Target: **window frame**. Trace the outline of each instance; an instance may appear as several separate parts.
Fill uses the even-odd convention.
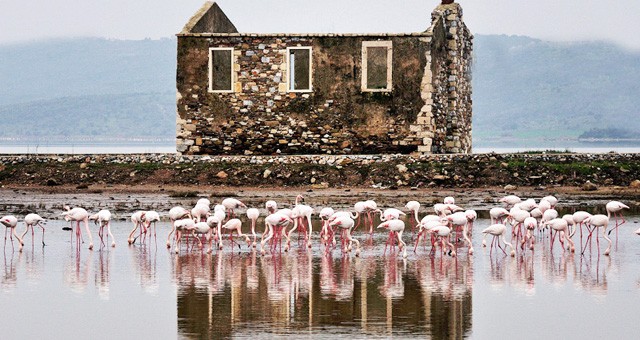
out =
[[[313,46],[294,46],[292,47],[287,47],[286,51],[287,71],[286,81],[287,93],[309,93],[313,92]],[[309,51],[309,84],[308,89],[299,89],[291,90],[291,64],[290,60],[291,50],[305,50],[305,49]]]
[[[384,41],[362,41],[362,61],[361,84],[361,92],[383,92],[387,93],[393,91],[393,44],[391,40]],[[383,89],[369,89],[367,81],[368,75],[368,53],[367,48],[387,48],[387,87]]]
[[[209,84],[208,89],[210,93],[234,93],[234,85],[236,81],[236,72],[234,72],[235,58],[235,49],[232,47],[209,47],[209,72],[208,76],[209,80]],[[231,76],[230,81],[231,79],[230,90],[213,90],[213,51],[217,51],[215,50],[222,51],[230,51],[231,59],[230,68]]]

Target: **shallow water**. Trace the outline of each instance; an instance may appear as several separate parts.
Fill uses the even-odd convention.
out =
[[[429,250],[421,247],[404,261],[397,253],[382,254],[386,234],[375,234],[373,246],[364,246],[361,258],[342,256],[339,250],[326,254],[316,242],[310,253],[295,243],[291,254],[261,256],[245,247],[207,255],[198,250],[188,253],[184,247],[178,256],[164,247],[168,225],[160,227],[157,244],[126,246],[129,223],[115,222],[112,228],[118,244],[116,248],[100,248],[94,228],[95,251],[89,251],[84,244],[78,252],[60,221],[49,221],[44,250],[40,244],[41,233],[36,232],[35,244],[28,235],[24,252],[12,252],[10,243],[5,250],[0,286],[0,334],[3,339],[30,338],[187,338],[300,336],[366,338],[380,337],[485,338],[590,338],[635,339],[640,328],[636,315],[640,301],[640,238],[632,233],[637,227],[638,216],[632,216],[620,230],[618,243],[609,257],[597,253],[595,243],[580,257],[579,233],[575,237],[577,254],[564,253],[556,242],[553,253],[549,251],[549,239],[540,239],[534,252],[519,253],[514,259],[499,251],[481,247],[481,230],[489,224],[489,220],[478,220],[474,227],[473,242],[477,253],[469,258],[466,248],[461,248],[457,259],[437,252],[428,257]],[[367,244],[368,237],[358,232],[357,238]],[[413,250],[409,231],[405,238]]]

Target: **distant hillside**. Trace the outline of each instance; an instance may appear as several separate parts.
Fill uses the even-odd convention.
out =
[[[76,135],[113,136],[141,136],[171,138],[175,135],[175,39],[132,41],[92,39],[55,40],[11,45],[0,45],[0,116],[4,129],[0,129],[0,137],[17,136],[72,136]],[[475,40],[474,89],[474,138],[485,145],[497,140],[531,138],[576,138],[586,132],[595,139],[600,131],[621,131],[627,137],[640,135],[640,94],[640,56],[606,43],[551,43],[524,37],[492,36],[477,35]]]
[[[524,37],[492,36],[478,35],[475,40],[474,91],[474,136],[480,139],[512,137],[519,138],[575,138],[594,128],[619,128],[640,137],[640,95],[640,54],[631,53],[613,45],[599,42],[579,43],[551,43]]]

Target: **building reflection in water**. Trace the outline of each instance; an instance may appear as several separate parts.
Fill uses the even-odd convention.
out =
[[[191,254],[174,257],[173,276],[178,289],[178,329],[181,336],[194,338],[211,337],[249,336],[253,334],[346,334],[379,336],[402,335],[425,335],[437,338],[462,339],[471,331],[473,262],[449,258],[423,258],[414,262],[391,257],[382,259],[378,257],[356,258],[329,255],[313,256],[303,250],[295,253],[262,258],[253,254],[234,255],[226,253],[214,255]]]

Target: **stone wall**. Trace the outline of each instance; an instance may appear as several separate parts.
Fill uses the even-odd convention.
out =
[[[470,77],[472,37],[462,20],[462,9],[456,3],[439,5],[432,14],[432,26],[424,33],[398,34],[261,34],[228,33],[230,23],[218,6],[204,7],[178,36],[177,103],[177,151],[184,154],[239,155],[312,154],[471,153],[471,81]],[[366,41],[391,41],[393,45],[392,70],[392,92],[362,92],[362,43]],[[208,89],[209,47],[233,47],[235,55],[234,71],[236,75],[232,93],[211,93]],[[309,47],[313,47],[312,68],[313,91],[306,93],[293,93],[287,90],[286,47]],[[222,18],[224,31],[194,30],[198,27],[216,27],[215,18]]]
[[[422,88],[422,96],[425,101],[425,105],[420,111],[417,124],[422,124],[422,134],[425,138],[424,145],[418,149],[422,152],[445,153],[470,153],[472,148],[472,103],[471,70],[473,58],[473,37],[462,20],[462,8],[456,3],[439,5],[432,13],[432,25],[428,30],[432,34],[431,48],[427,53],[427,59],[430,63],[429,68],[425,70]]]
[[[235,154],[258,155],[287,154],[339,154],[408,153],[416,151],[422,140],[410,128],[423,104],[420,93],[422,73],[426,66],[425,55],[429,45],[418,36],[264,36],[239,35],[216,37],[180,37],[178,43],[178,151],[187,154],[209,154],[214,155]],[[361,92],[361,67],[362,41],[393,41],[393,92],[386,93]],[[235,70],[238,76],[232,93],[209,93],[208,88],[208,47],[233,47],[235,52]],[[287,93],[286,47],[311,46],[313,50],[313,93]]]

